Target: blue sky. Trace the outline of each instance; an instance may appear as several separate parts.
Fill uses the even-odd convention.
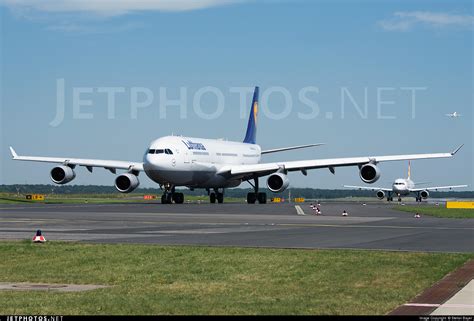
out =
[[[239,94],[232,93],[233,88],[260,86],[262,92],[267,91],[268,103],[260,108],[257,142],[265,149],[298,144],[323,142],[328,145],[309,150],[283,153],[264,158],[265,161],[449,151],[462,143],[466,145],[454,159],[417,161],[411,165],[414,180],[446,184],[473,184],[473,6],[471,1],[218,1],[122,1],[113,8],[108,1],[26,1],[4,0],[0,2],[1,26],[1,134],[0,183],[48,183],[51,165],[11,161],[7,146],[12,145],[21,154],[139,161],[150,140],[173,133],[208,138],[243,139],[251,96],[247,97],[242,119]],[[356,168],[338,169],[335,176],[325,170],[310,171],[307,177],[295,173],[290,176],[292,187],[340,188],[342,184],[361,184]],[[209,86],[222,93],[225,109],[214,119],[204,119],[196,110],[193,101],[199,91]],[[101,168],[92,174],[79,167],[75,183],[113,185],[114,176]],[[381,164],[382,177],[377,184],[386,185],[396,178],[406,175],[406,162]],[[166,114],[160,116],[160,99],[163,89],[170,100],[180,96],[180,88],[184,88],[186,116],[182,116],[178,107],[164,107]],[[154,95],[150,105],[136,110],[136,117],[132,117],[132,91],[146,88]],[[56,115],[58,79],[65,79],[65,115],[60,124],[50,125]],[[74,117],[73,92],[78,88],[86,88],[82,98],[91,101],[91,106],[82,107],[81,114],[91,114],[91,120]],[[97,88],[116,88],[124,91],[117,94],[112,117],[108,113],[106,95]],[[217,98],[209,92],[199,100],[203,113],[212,114],[216,109]],[[313,87],[306,96],[320,108],[317,115],[299,99],[300,90]],[[351,102],[349,95],[362,107],[367,91],[367,114],[362,117]],[[290,95],[292,104],[288,105],[275,87],[282,87]],[[407,87],[416,87],[415,117],[413,113],[411,94]],[[463,117],[453,120],[443,115],[457,110]],[[141,186],[153,186],[152,182],[141,175]],[[270,113],[282,116],[275,120]]]

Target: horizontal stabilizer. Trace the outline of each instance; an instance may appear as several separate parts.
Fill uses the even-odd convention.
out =
[[[318,146],[325,145],[324,143],[319,143],[315,144],[301,145],[288,147],[273,149],[269,150],[265,150],[260,153],[262,154],[267,154],[272,153],[285,151],[299,149]]]
[[[376,187],[358,186],[347,185],[343,185],[344,188],[355,189],[362,190],[379,191],[377,190],[388,191],[386,192],[390,191],[391,193],[392,189],[390,188]]]
[[[417,185],[421,185],[432,184],[432,182],[416,182],[413,184]]]

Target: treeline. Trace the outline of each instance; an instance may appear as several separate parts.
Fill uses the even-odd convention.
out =
[[[0,192],[5,193],[12,193],[24,195],[27,194],[44,194],[48,195],[55,194],[121,194],[112,186],[86,185],[0,185]],[[375,197],[375,192],[371,191],[340,189],[324,189],[302,188],[291,188],[281,193],[273,193],[265,189],[261,189],[261,191],[266,191],[270,197],[278,197],[287,198],[291,192],[291,198],[298,197],[303,197],[309,199],[320,199],[354,197]],[[430,192],[430,197],[437,198],[469,198],[474,199],[474,191],[446,191],[444,192]],[[245,197],[252,188],[238,188],[226,189],[225,194],[228,197]],[[138,188],[128,196],[148,194],[162,194],[162,190],[158,188]],[[192,191],[188,189],[183,189],[184,194],[189,195],[196,195],[198,196],[207,194],[205,190],[199,189]]]

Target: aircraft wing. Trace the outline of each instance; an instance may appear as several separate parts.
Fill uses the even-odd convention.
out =
[[[295,161],[263,163],[250,165],[231,165],[225,166],[218,171],[217,173],[225,177],[229,177],[240,178],[265,176],[277,171],[301,171],[306,175],[306,170],[324,168],[329,168],[332,173],[335,167],[360,166],[370,163],[375,163],[391,161],[426,159],[439,158],[449,158],[455,155],[463,145],[462,145],[452,152],[448,153],[416,154],[403,155],[383,156],[354,157],[348,158],[322,159]]]
[[[19,156],[11,146],[10,149],[13,160],[28,161],[44,162],[51,163],[57,163],[65,165],[74,165],[85,166],[88,170],[92,172],[92,167],[103,167],[115,173],[115,169],[121,169],[137,171],[143,171],[143,163],[139,162],[120,161],[114,160],[85,159],[62,157],[51,157],[29,156]]]
[[[433,182],[417,182],[413,184],[417,185],[423,185],[430,184]]]
[[[379,191],[380,190],[388,192],[392,192],[392,188],[373,187],[362,186],[358,186],[344,185],[345,188],[349,188],[363,190]]]
[[[447,186],[431,187],[424,188],[410,189],[410,192],[418,192],[426,190],[429,191],[436,191],[442,189],[450,189],[467,187],[469,185],[455,185],[451,186]]]

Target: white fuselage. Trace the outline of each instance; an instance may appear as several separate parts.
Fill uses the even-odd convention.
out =
[[[392,185],[392,189],[395,194],[400,195],[407,195],[410,193],[410,189],[413,189],[415,186],[414,182],[410,179],[408,178],[406,179],[400,178],[395,180],[395,181]]]
[[[204,139],[200,138],[177,136],[166,136],[155,140],[151,143],[144,156],[143,162],[146,175],[153,181],[162,185],[167,184],[174,186],[184,186],[200,188],[214,188],[235,187],[241,184],[241,179],[230,180],[216,173],[226,165],[239,165],[256,164],[260,162],[261,154],[261,149],[259,145],[221,140]]]

